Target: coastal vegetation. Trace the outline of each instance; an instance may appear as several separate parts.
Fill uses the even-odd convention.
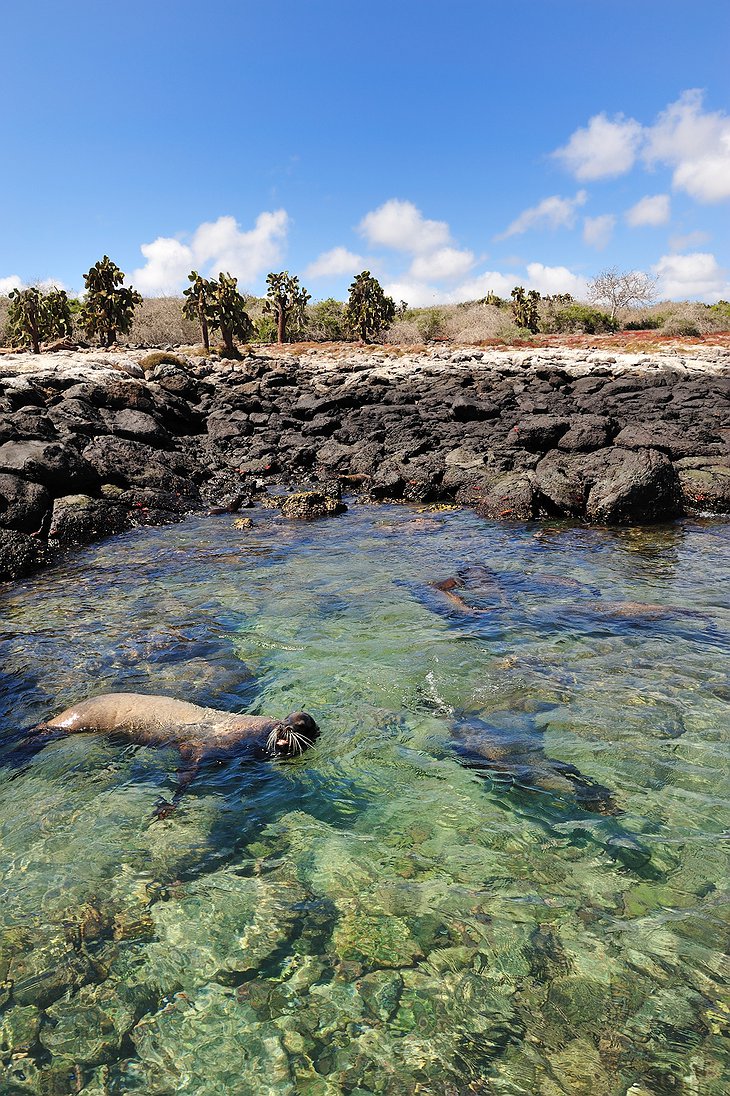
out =
[[[568,293],[547,295],[515,285],[509,301],[490,291],[481,300],[412,308],[405,301],[396,304],[367,269],[353,279],[346,302],[331,297],[315,301],[296,276],[284,271],[267,275],[267,297],[259,298],[241,291],[233,274],[222,272],[210,279],[192,270],[182,297],[145,297],[125,283],[125,274],[106,255],[85,274],[85,292],[81,299],[67,296],[66,290],[38,285],[15,290],[0,299],[0,346],[27,347],[35,352],[57,339],[96,343],[108,348],[121,340],[130,346],[151,347],[196,346],[234,358],[241,344],[356,341],[408,345],[434,343],[507,345],[555,336],[656,332],[657,337],[702,337],[730,330],[730,303],[722,300],[712,304],[668,301],[653,303],[655,282],[643,272],[604,270],[589,283],[588,300],[576,300]]]

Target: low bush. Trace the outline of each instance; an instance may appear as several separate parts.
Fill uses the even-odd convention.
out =
[[[578,304],[572,304],[556,312],[553,321],[554,331],[558,333],[576,333],[595,334],[617,331],[619,324],[606,313],[590,306]]]
[[[671,336],[692,337],[699,337],[702,333],[698,325],[688,318],[669,318],[664,324],[661,329],[663,334]]]
[[[303,328],[304,338],[309,341],[341,341],[350,337],[345,320],[345,305],[333,298],[328,298],[311,305],[306,309]]]

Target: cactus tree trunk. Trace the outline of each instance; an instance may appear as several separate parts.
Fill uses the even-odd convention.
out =
[[[284,344],[286,333],[286,315],[284,306],[280,302],[277,313],[278,344]]]
[[[209,333],[207,319],[201,306],[200,313],[200,319],[203,344],[206,351],[210,350]]]

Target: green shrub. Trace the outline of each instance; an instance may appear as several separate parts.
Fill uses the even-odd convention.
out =
[[[417,323],[420,338],[424,342],[429,342],[444,336],[444,314],[438,310],[430,309],[419,316]]]
[[[270,344],[277,341],[277,323],[273,316],[268,313],[264,313],[257,318],[254,323],[253,341],[261,343]]]
[[[317,341],[337,341],[344,340],[348,335],[345,318],[345,305],[332,297],[318,302],[307,309],[305,330],[308,338]]]
[[[665,317],[661,315],[653,315],[629,321],[622,326],[623,331],[633,331],[656,330],[661,328],[665,321]]]
[[[590,306],[573,304],[556,312],[553,321],[554,330],[559,333],[576,333],[596,334],[616,331],[619,325],[608,314]]]
[[[717,319],[721,321],[730,324],[730,302],[723,300],[719,300],[718,302],[708,307],[708,311],[713,315],[713,319]]]

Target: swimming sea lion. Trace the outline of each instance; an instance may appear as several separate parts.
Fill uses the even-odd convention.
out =
[[[529,712],[506,710],[491,712],[487,720],[474,713],[460,713],[452,727],[455,751],[462,764],[479,772],[496,774],[497,780],[527,790],[542,790],[562,798],[569,796],[582,809],[592,813],[615,814],[619,812],[609,789],[584,774],[573,765],[549,756],[544,750],[542,729],[537,725]]]
[[[50,739],[66,734],[89,733],[112,735],[140,745],[177,748],[182,758],[178,772],[178,786],[171,804],[164,804],[159,816],[164,818],[174,808],[187,787],[195,777],[202,762],[207,759],[222,759],[247,750],[254,756],[287,757],[299,755],[312,746],[320,732],[316,721],[306,712],[294,712],[283,720],[236,714],[200,706],[165,696],[130,693],[111,693],[90,698],[71,707],[34,729],[34,734]]]

